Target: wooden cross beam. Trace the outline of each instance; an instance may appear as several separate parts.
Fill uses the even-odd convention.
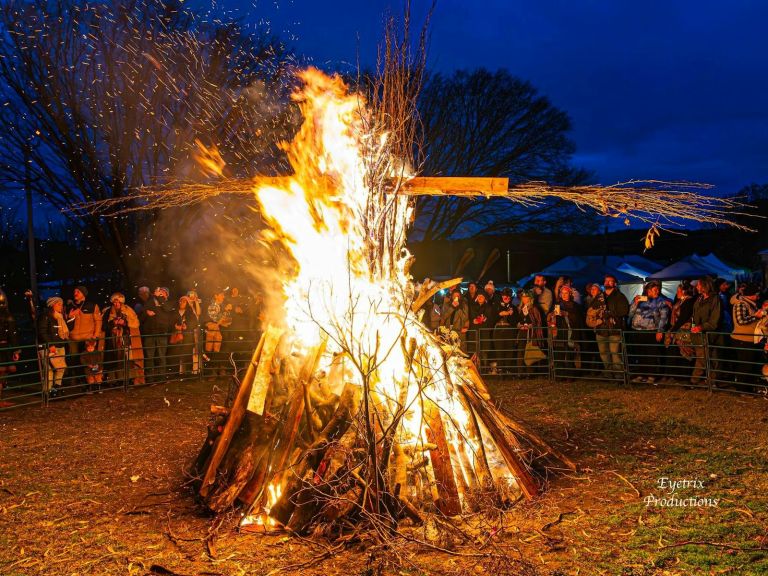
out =
[[[402,183],[399,192],[407,195],[458,196],[483,196],[506,195],[509,190],[509,178],[481,177],[415,177]],[[275,177],[257,177],[254,184],[286,188],[290,177],[279,176]],[[397,184],[393,180],[392,187]]]
[[[471,196],[484,195],[488,196],[506,194],[509,188],[509,178],[479,177],[416,177],[404,183],[401,191],[411,195],[436,195]]]

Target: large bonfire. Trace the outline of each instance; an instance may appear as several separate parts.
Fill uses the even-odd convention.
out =
[[[271,310],[272,321],[261,340],[230,408],[214,407],[217,417],[194,467],[199,495],[214,512],[241,506],[243,526],[306,532],[317,530],[333,533],[367,522],[394,525],[404,517],[418,524],[428,514],[456,515],[490,504],[502,506],[536,494],[539,486],[530,463],[552,459],[552,449],[496,410],[473,364],[461,352],[436,338],[421,324],[413,305],[418,296],[408,274],[411,258],[404,246],[412,208],[410,197],[397,191],[410,177],[405,163],[391,155],[386,132],[376,127],[360,94],[350,94],[342,80],[310,68],[299,75],[304,87],[294,95],[305,120],[295,139],[284,147],[295,174],[276,185],[257,185],[253,191],[270,228],[270,240],[283,246],[291,260],[290,273],[284,278],[282,306]],[[573,465],[559,454],[555,465]]]

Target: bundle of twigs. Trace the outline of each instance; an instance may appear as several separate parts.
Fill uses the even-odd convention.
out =
[[[524,206],[536,206],[552,198],[570,201],[585,210],[591,209],[602,215],[618,218],[633,219],[663,228],[691,222],[728,226],[747,231],[755,230],[737,217],[743,216],[760,217],[749,212],[750,205],[735,198],[709,195],[702,192],[711,189],[711,185],[683,182],[643,181],[634,180],[608,186],[588,185],[570,187],[549,185],[544,182],[532,182],[516,185],[503,190],[490,190],[479,184],[476,189],[455,187],[449,178],[411,178],[383,177],[379,188],[384,196],[395,193],[399,195],[447,195],[483,198],[503,198]],[[107,217],[138,211],[187,206],[225,195],[252,197],[255,186],[272,183],[279,186],[285,177],[259,177],[254,179],[228,179],[208,183],[174,182],[161,186],[141,189],[128,196],[106,199],[76,206],[71,209]],[[439,180],[440,186],[428,185],[423,182]],[[465,178],[457,180],[475,180]]]

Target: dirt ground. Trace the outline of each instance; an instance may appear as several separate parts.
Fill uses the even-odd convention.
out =
[[[709,574],[768,575],[768,401],[762,398],[653,387],[627,388],[596,383],[490,382],[491,390],[506,411],[560,448],[581,466],[578,473],[550,476],[545,494],[531,502],[522,502],[506,513],[468,520],[441,540],[444,553],[401,538],[385,547],[365,538],[341,545],[275,535],[240,534],[234,530],[235,518],[213,519],[196,507],[184,472],[203,441],[212,394],[221,394],[221,381],[171,384],[57,401],[47,408],[27,407],[0,413],[0,573],[4,575],[197,575],[292,574],[366,576],[381,574],[481,574],[564,575],[619,574],[625,576]],[[413,539],[428,538],[427,528],[406,531]],[[686,481],[671,492],[670,481]],[[472,524],[473,542],[464,536]]]

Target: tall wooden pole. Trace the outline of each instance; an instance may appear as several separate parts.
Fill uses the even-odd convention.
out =
[[[31,144],[25,146],[24,162],[25,160],[25,174],[24,185],[26,197],[27,219],[28,223],[27,227],[30,287],[33,294],[33,301],[38,303],[38,295],[37,272],[36,267],[35,238],[33,214],[33,205],[31,179]]]

